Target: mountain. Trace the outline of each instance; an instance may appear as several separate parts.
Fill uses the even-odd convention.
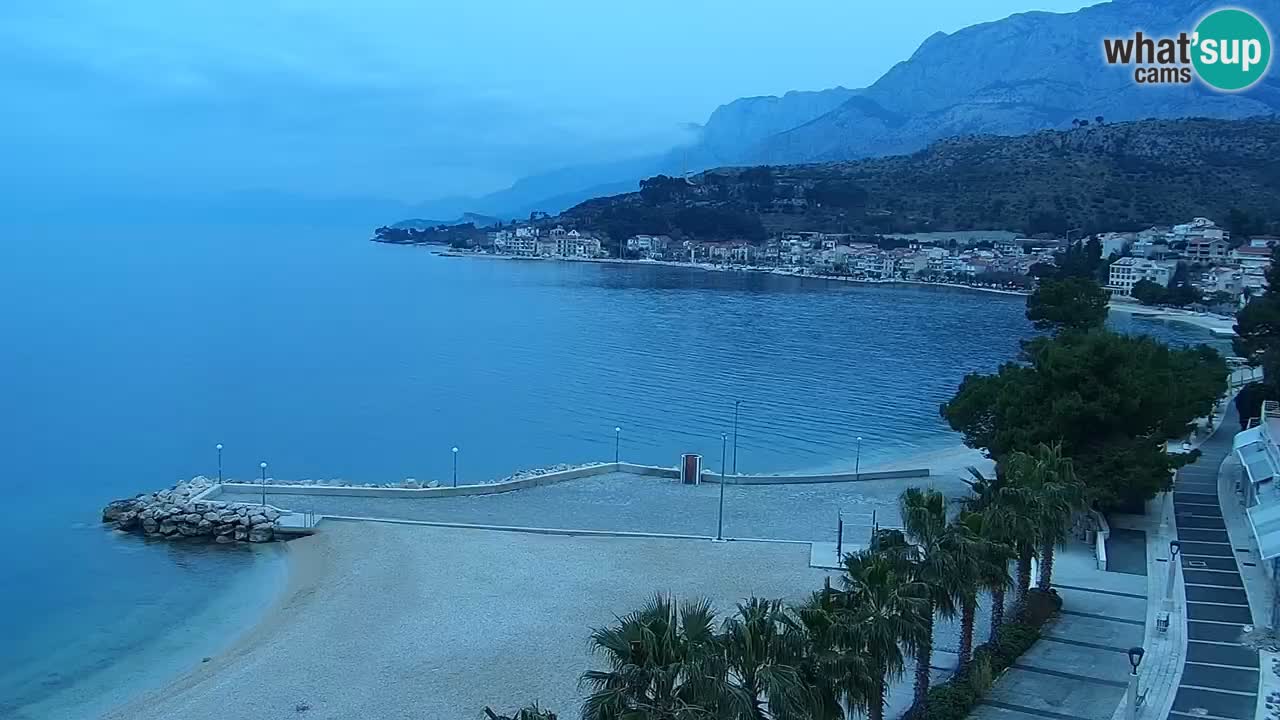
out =
[[[713,170],[688,180],[663,176],[646,181],[639,192],[592,200],[565,211],[558,222],[607,233],[615,240],[633,233],[668,234],[705,240],[762,239],[769,231],[814,230],[863,234],[984,229],[1014,230],[1022,233],[1123,230],[1187,221],[1195,216],[1280,228],[1280,119],[1217,120],[1208,118],[1096,124],[1067,131],[1043,131],[1023,136],[970,136],[941,140],[914,154],[831,163]]]
[[[1102,38],[1130,35],[1138,29],[1158,38],[1193,29],[1199,19],[1222,3],[1203,0],[1118,0],[1067,14],[1030,12],[966,28],[953,34],[937,33],[924,42],[909,59],[897,64],[863,92],[820,118],[770,137],[743,153],[747,163],[765,163],[780,154],[794,161],[832,161],[914,151],[939,138],[973,133],[1014,134],[1070,126],[1072,119],[1102,117],[1113,121],[1178,117],[1241,118],[1280,112],[1280,72],[1271,71],[1258,86],[1237,94],[1217,93],[1196,82],[1190,85],[1144,85],[1134,82],[1131,68],[1106,66],[1101,47]],[[1280,20],[1280,0],[1259,0],[1238,3],[1273,24]]]
[[[1138,29],[1156,36],[1191,30],[1201,17],[1222,4],[1213,0],[1117,0],[1066,14],[1030,12],[929,37],[909,58],[895,65],[870,87],[853,90],[842,88],[736,100],[718,108],[699,131],[695,142],[662,155],[623,162],[563,169],[517,182],[511,189],[476,200],[466,208],[497,215],[527,215],[530,208],[554,212],[588,196],[635,189],[640,178],[660,173],[676,175],[720,166],[838,161],[913,152],[940,138],[976,133],[1010,135],[1071,126],[1072,119],[1102,116],[1110,121],[1184,117],[1243,118],[1280,112],[1280,71],[1274,66],[1259,85],[1237,94],[1216,93],[1196,83],[1186,86],[1156,86],[1135,84],[1130,69],[1105,65],[1101,39],[1129,35]],[[1242,0],[1231,5],[1253,11],[1271,27],[1280,27],[1280,0]]]
[[[418,209],[428,214],[451,215],[467,210],[508,218],[527,217],[531,211],[557,212],[590,198],[636,190],[640,179],[661,173],[680,174],[740,162],[739,149],[752,146],[777,133],[812,120],[839,106],[857,92],[842,87],[808,92],[790,92],[782,96],[764,96],[738,99],[715,110],[704,126],[696,128],[697,141],[664,153],[614,161],[567,167],[523,178],[508,188],[476,198],[448,198],[424,204]]]
[[[443,226],[452,226],[470,224],[480,227],[485,227],[495,225],[501,220],[497,217],[482,215],[475,213],[467,212],[450,221],[443,221],[414,218],[395,223],[391,227],[398,229],[410,229],[421,230]]]

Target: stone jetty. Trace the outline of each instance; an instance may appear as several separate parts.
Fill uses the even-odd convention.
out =
[[[260,505],[194,499],[215,484],[201,475],[187,481],[179,482],[170,489],[141,494],[133,498],[113,501],[103,508],[102,521],[121,530],[139,532],[148,536],[168,538],[208,538],[220,543],[247,542],[269,542],[275,539],[275,524],[281,514],[277,509]]]

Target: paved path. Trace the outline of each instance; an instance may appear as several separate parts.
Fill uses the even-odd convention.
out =
[[[621,473],[609,474],[493,495],[419,498],[356,497],[271,493],[270,502],[280,508],[323,515],[491,525],[716,536],[719,517],[720,491],[719,484],[683,485],[674,480]],[[723,533],[725,537],[835,542],[838,512],[845,515],[845,542],[856,545],[868,541],[873,514],[881,526],[898,526],[898,495],[909,486],[932,486],[952,497],[968,494],[969,489],[956,477],[925,478],[818,484],[770,485],[726,485],[724,496]],[[231,490],[218,498],[227,501],[257,501],[257,493]]]
[[[1219,495],[1219,470],[1231,449],[1234,428],[1239,427],[1234,407],[1230,407],[1221,420],[1221,429],[1199,446],[1202,454],[1197,462],[1178,471],[1173,496],[1183,575],[1187,637],[1185,661],[1168,720],[1249,720],[1255,716],[1259,678],[1258,652],[1239,642],[1246,626],[1252,626],[1253,619],[1238,562],[1254,563],[1247,548],[1236,548],[1226,530]]]
[[[1055,562],[1054,587],[1064,600],[1063,611],[1044,631],[1041,639],[999,679],[970,717],[980,720],[1109,720],[1126,692],[1127,649],[1142,642],[1147,615],[1147,579],[1141,574],[1099,571],[1092,547],[1074,543],[1060,551]]]

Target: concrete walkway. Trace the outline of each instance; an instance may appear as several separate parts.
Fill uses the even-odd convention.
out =
[[[1129,670],[1126,649],[1142,641],[1147,612],[1147,581],[1142,575],[1098,570],[1092,547],[1076,542],[1059,551],[1055,561],[1054,588],[1063,598],[1063,612],[1045,629],[1040,640],[1003,675],[971,715],[979,720],[1109,720],[1126,690],[1125,676]]]
[[[1240,562],[1257,567],[1248,547],[1238,547],[1227,531],[1219,494],[1219,473],[1230,452],[1234,430],[1239,427],[1234,407],[1229,404],[1217,431],[1200,445],[1201,458],[1177,472],[1173,496],[1178,538],[1181,543],[1181,564],[1187,640],[1181,676],[1168,716],[1169,720],[1196,720],[1201,719],[1250,720],[1258,709],[1259,663],[1257,651],[1241,643],[1242,635],[1252,627],[1254,621],[1242,580]]]

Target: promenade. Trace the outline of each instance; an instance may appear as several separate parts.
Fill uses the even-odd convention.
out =
[[[1187,638],[1185,659],[1168,720],[1190,720],[1194,718],[1220,718],[1226,720],[1247,720],[1255,716],[1259,678],[1259,653],[1241,642],[1245,631],[1255,624],[1241,574],[1241,566],[1258,566],[1248,546],[1235,543],[1225,524],[1219,473],[1231,450],[1234,431],[1240,427],[1234,407],[1230,406],[1217,430],[1200,446],[1201,458],[1178,471],[1173,494],[1178,539],[1181,544],[1180,558]],[[1228,489],[1227,499],[1234,503],[1234,493]]]

